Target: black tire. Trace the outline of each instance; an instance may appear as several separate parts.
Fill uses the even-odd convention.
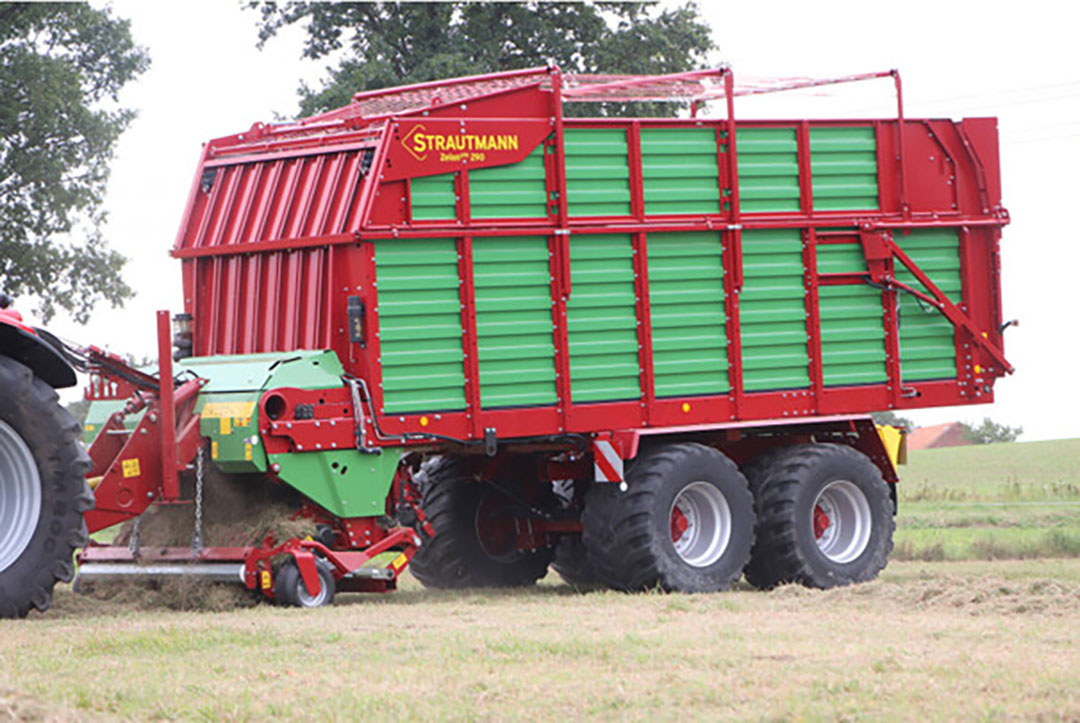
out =
[[[74,575],[73,552],[90,541],[83,514],[93,507],[93,496],[84,478],[92,465],[80,441],[80,428],[68,412],[59,405],[57,393],[26,366],[7,357],[0,356],[0,415],[7,446],[0,445],[0,454],[8,454],[9,473],[17,476],[20,468],[34,475],[32,468],[18,465],[19,450],[28,451],[40,483],[40,500],[37,523],[25,516],[29,539],[6,538],[0,529],[0,546],[8,539],[8,559],[0,573],[0,618],[24,617],[32,606],[42,612],[50,607],[53,588],[58,581],[70,582]],[[33,486],[34,481],[28,476],[0,479],[0,496],[6,493],[15,498],[20,487]],[[5,559],[4,550],[0,550],[0,560]]]
[[[588,560],[586,550],[580,535],[564,535],[555,546],[555,556],[551,566],[567,584],[580,589],[590,589],[603,586],[603,582],[596,570]]]
[[[421,506],[436,533],[419,548],[410,565],[411,572],[426,588],[457,589],[477,587],[515,587],[532,585],[545,575],[554,555],[552,548],[533,551],[514,551],[495,555],[482,543],[478,525],[482,505],[505,504],[508,510],[513,509],[513,501],[488,485],[472,479],[461,459],[442,457],[425,464],[418,481],[422,494]]]
[[[315,562],[322,588],[317,596],[310,595],[304,582],[298,566],[294,558],[290,558],[283,562],[276,575],[274,588],[275,600],[279,605],[296,607],[315,608],[332,604],[336,587],[331,565],[328,561],[320,559]]]
[[[772,468],[758,492],[757,502],[758,512],[757,540],[746,573],[747,580],[757,588],[769,589],[779,584],[792,582],[823,589],[871,580],[885,567],[890,552],[895,524],[889,490],[879,470],[867,457],[851,447],[833,444],[796,445],[774,460]],[[845,504],[836,506],[835,521],[826,516],[816,531],[817,508],[835,498]],[[858,532],[869,522],[869,530],[864,535]]]
[[[712,592],[727,589],[740,577],[750,555],[754,531],[753,502],[745,477],[728,457],[714,449],[694,442],[660,447],[637,460],[627,474],[625,493],[618,485],[596,484],[588,491],[585,503],[583,540],[590,562],[604,582],[615,588],[630,591],[657,588],[681,592]],[[700,515],[703,525],[693,539],[705,541],[705,552],[690,561],[698,545],[679,553],[672,532],[676,501],[703,494],[705,499],[723,499],[728,511],[724,517],[716,516],[715,534],[708,535],[709,511],[703,502]]]

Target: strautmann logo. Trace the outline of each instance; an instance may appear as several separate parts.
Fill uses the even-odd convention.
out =
[[[519,135],[513,134],[427,133],[424,125],[416,125],[402,140],[402,145],[419,161],[425,161],[434,153],[439,153],[439,160],[443,162],[472,161],[484,161],[488,151],[517,151],[519,147]]]

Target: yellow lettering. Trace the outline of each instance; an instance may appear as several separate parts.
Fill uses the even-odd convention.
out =
[[[509,150],[518,150],[519,137],[515,135],[508,137],[508,145],[510,146]]]
[[[417,154],[423,154],[427,148],[427,135],[420,133],[415,133],[413,136],[413,151]]]
[[[435,150],[440,151],[446,150],[445,141],[446,140],[444,136],[434,136],[434,146]]]

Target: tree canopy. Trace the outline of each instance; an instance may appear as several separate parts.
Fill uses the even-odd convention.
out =
[[[975,444],[983,444],[1013,442],[1023,433],[1023,427],[1011,427],[1007,425],[995,422],[988,417],[984,417],[982,423],[977,425],[970,423],[962,423],[964,437]]]
[[[553,62],[569,73],[671,73],[707,67],[707,55],[714,47],[708,26],[699,18],[697,5],[691,2],[674,9],[662,9],[655,3],[456,2],[440,3],[350,3],[292,2],[282,4],[250,0],[249,6],[260,11],[260,46],[285,26],[303,22],[308,35],[302,56],[318,60],[332,55],[337,60],[322,88],[300,87],[301,113],[307,115],[348,104],[354,92],[452,77],[540,66]],[[674,108],[658,110],[654,105],[649,112],[672,113]]]
[[[31,294],[41,300],[37,311],[47,320],[60,307],[84,323],[95,304],[104,300],[118,306],[133,294],[118,275],[125,259],[108,247],[100,229],[105,217],[100,209],[115,142],[133,118],[133,111],[116,107],[117,95],[122,86],[149,67],[149,55],[132,40],[128,21],[113,17],[109,9],[95,9],[83,3],[0,3],[0,288],[13,296]]]

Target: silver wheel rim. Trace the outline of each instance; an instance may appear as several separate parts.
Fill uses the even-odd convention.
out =
[[[0,572],[4,571],[18,560],[28,546],[38,525],[41,511],[41,488],[39,472],[31,450],[17,433],[6,422],[0,421]]]
[[[711,483],[698,481],[685,486],[676,497],[669,513],[672,543],[676,552],[683,561],[694,567],[707,567],[720,559],[726,550],[731,537],[731,511],[723,493]]]
[[[836,480],[827,484],[819,493],[810,512],[811,526],[818,549],[831,561],[841,564],[848,563],[858,558],[868,547],[872,526],[872,518],[869,503],[864,493],[852,482],[845,480]]]
[[[302,576],[298,576],[298,584],[297,599],[301,607],[308,608],[318,607],[325,604],[329,593],[328,586],[324,577],[319,574],[320,590],[318,594],[313,596],[309,592]]]

